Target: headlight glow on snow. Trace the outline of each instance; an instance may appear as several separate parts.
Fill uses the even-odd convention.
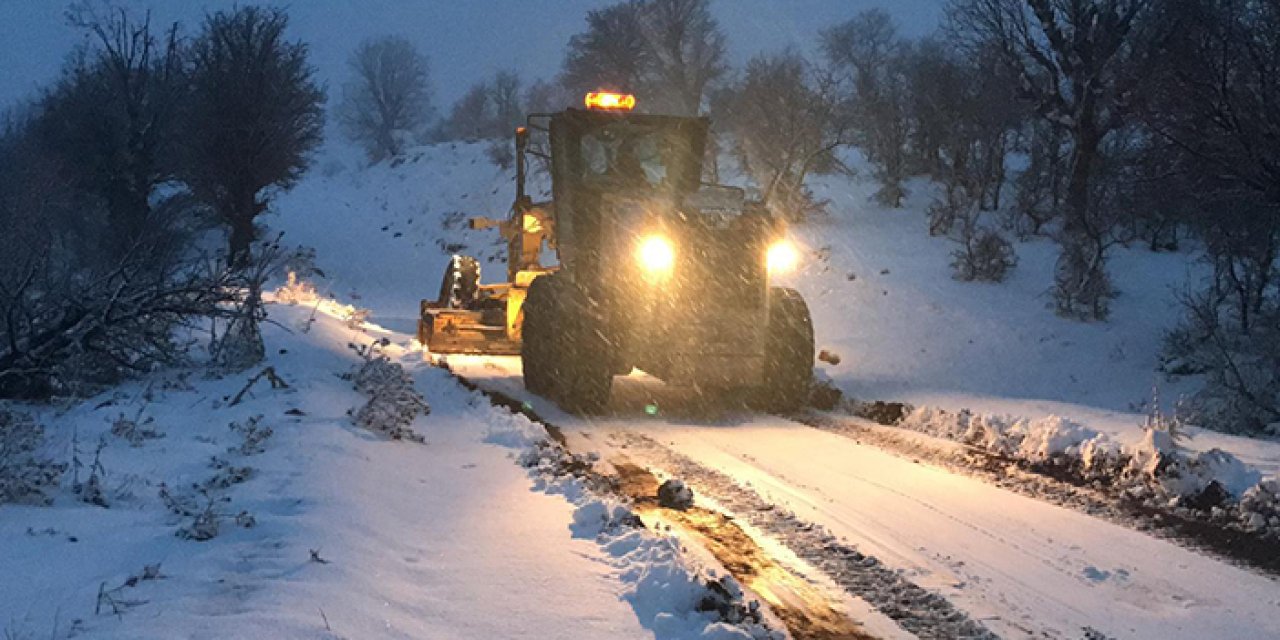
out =
[[[637,258],[641,266],[648,275],[655,277],[665,277],[671,274],[674,266],[675,252],[671,241],[660,235],[649,235],[640,241],[637,253]]]
[[[797,249],[789,240],[781,239],[769,246],[766,255],[766,262],[768,271],[771,275],[785,273],[794,270],[799,261],[799,255]]]

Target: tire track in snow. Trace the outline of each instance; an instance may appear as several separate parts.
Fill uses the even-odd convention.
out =
[[[657,503],[658,480],[650,471],[627,460],[612,460],[611,464],[618,473],[620,491],[631,499],[639,514],[647,514],[679,529],[706,549],[742,584],[766,601],[773,613],[780,617],[795,640],[870,640],[874,637],[863,632],[858,624],[840,612],[815,587],[777,562],[728,516],[704,507],[695,506],[683,511],[662,508]]]
[[[849,470],[846,477],[914,504],[978,535],[997,542],[1002,546],[1016,551],[1038,562],[1064,576],[1073,578],[1077,575],[1074,570],[1058,561],[988,527],[984,527],[962,518],[930,501],[900,490],[892,486]],[[763,461],[753,458],[752,464],[768,474],[797,487],[807,487],[800,483],[795,483]],[[816,487],[808,487],[809,490],[825,496],[825,492]],[[1026,589],[1033,591],[1037,590],[1037,586],[1023,582]],[[804,499],[797,494],[795,498]],[[1017,580],[1016,576],[1009,577]]]
[[[694,486],[700,493],[709,496],[758,529],[776,538],[800,558],[820,570],[847,592],[866,601],[910,632],[921,638],[940,639],[997,639],[997,635],[958,609],[942,596],[917,586],[877,560],[838,540],[819,525],[801,520],[792,514],[782,512],[755,492],[740,486],[728,475],[703,466],[644,435],[622,432],[614,434],[622,446]]]

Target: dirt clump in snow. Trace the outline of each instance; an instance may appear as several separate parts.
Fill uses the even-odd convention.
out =
[[[858,403],[854,409],[853,414],[880,424],[890,426],[899,424],[912,410],[910,406],[900,402],[893,402],[873,401],[875,402]]]
[[[693,506],[694,498],[692,490],[688,487],[681,480],[672,478],[667,480],[660,485],[657,492],[658,504],[665,508],[684,511]]]
[[[692,503],[692,492],[682,481],[673,479],[660,484],[650,470],[625,460],[611,462],[619,477],[619,490],[631,499],[640,513],[651,512],[663,523],[698,541],[732,575],[707,581],[708,594],[699,605],[720,613],[724,621],[760,623],[761,617],[755,603],[744,603],[738,581],[767,601],[772,612],[782,620],[794,638],[820,640],[870,638],[856,622],[840,611],[810,583],[781,566],[770,556],[731,518],[721,513],[689,504],[683,508],[671,508],[662,503],[662,495],[683,489]]]

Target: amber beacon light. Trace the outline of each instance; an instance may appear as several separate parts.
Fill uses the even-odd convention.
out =
[[[612,111],[628,111],[633,110],[636,104],[636,99],[634,95],[600,91],[587,93],[585,99],[585,104],[588,109]]]

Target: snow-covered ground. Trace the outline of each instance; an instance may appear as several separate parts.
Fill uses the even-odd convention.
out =
[[[419,363],[409,369],[432,411],[412,424],[427,442],[390,441],[353,425],[348,412],[366,400],[340,377],[359,361],[347,343],[369,344],[373,338],[321,312],[307,332],[309,307],[274,307],[266,333],[270,365],[290,388],[273,390],[264,378],[236,407],[229,404],[254,371],[212,380],[171,371],[61,411],[36,410],[55,437],[51,455],[69,461],[74,437],[86,465],[100,440],[106,507],[84,504],[66,489],[55,494],[52,506],[2,506],[0,512],[0,634],[7,638],[113,637],[118,638],[692,638],[715,632],[705,614],[695,612],[698,572],[671,543],[643,532],[607,547],[573,526],[583,508],[598,508],[586,495],[530,491],[531,479],[512,459],[532,437],[533,426],[480,400],[441,370]],[[161,486],[180,500],[191,499],[199,511],[212,498],[219,522],[216,538],[201,542],[174,535],[194,520],[169,511],[160,496]],[[109,431],[118,415],[139,416],[157,436],[140,440],[137,447]],[[240,451],[246,437],[228,427],[260,415],[259,427],[273,431],[259,446]],[[236,480],[199,494],[193,487],[234,476]]]

